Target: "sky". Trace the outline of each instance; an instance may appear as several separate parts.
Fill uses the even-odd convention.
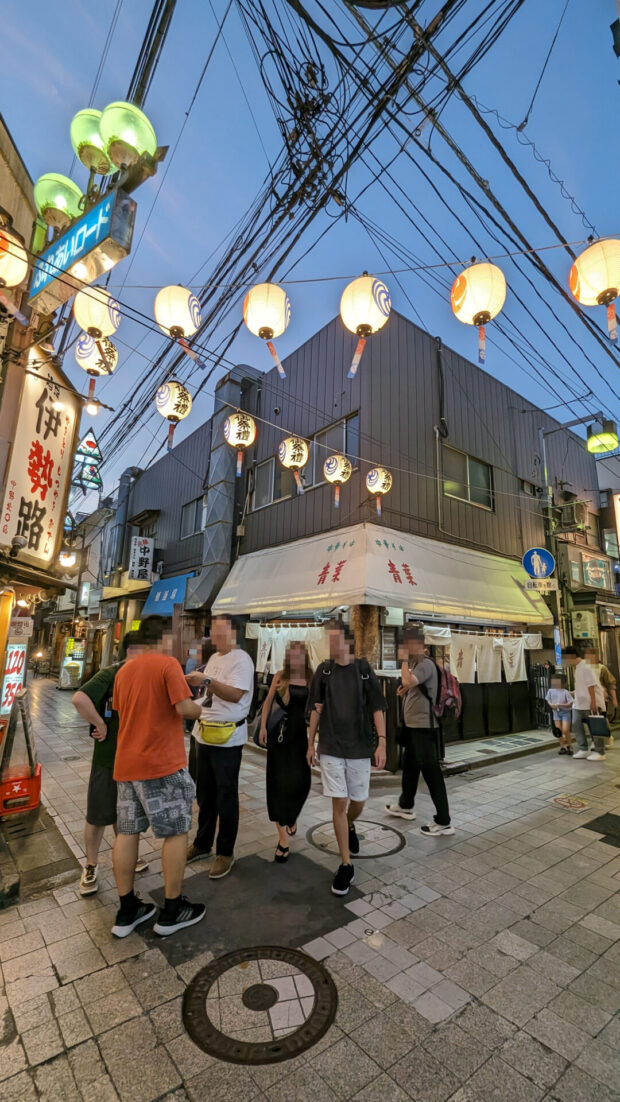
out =
[[[180,0],[145,107],[161,144],[171,149],[157,176],[135,192],[138,208],[132,255],[113,271],[110,288],[124,302],[151,316],[156,289],[167,284],[202,285],[212,267],[208,259],[260,191],[269,164],[281,151],[280,133],[234,1],[189,117],[186,113],[228,0]],[[1,110],[33,179],[50,170],[68,174],[85,187],[87,172],[73,157],[68,132],[73,113],[89,103],[111,23],[118,16],[92,101],[99,108],[125,96],[152,7],[152,0],[67,0],[55,5],[52,23],[48,0],[3,0],[3,63],[0,69]],[[620,234],[617,194],[619,159],[615,124],[620,62],[614,55],[609,27],[616,15],[614,0],[570,0],[525,133],[601,236]],[[553,410],[561,421],[601,407],[620,420],[620,358],[614,363],[573,318],[569,309],[541,279],[531,286],[509,261],[500,261],[510,286],[504,314],[523,335],[499,339],[488,326],[487,370],[542,408],[561,404],[567,392],[550,371],[557,368],[580,395],[592,391],[585,403]],[[339,299],[346,282],[326,278],[405,265],[392,250],[381,255],[357,220],[330,219],[321,213],[292,256],[298,257],[329,223],[331,229],[290,275],[317,282],[288,284],[293,320],[277,344],[282,359],[338,314]],[[514,124],[523,120],[566,0],[526,0],[502,38],[465,79],[465,89]],[[455,95],[440,116],[536,248],[555,244],[556,239]],[[487,256],[503,250],[479,226],[466,202],[436,172],[431,177],[451,200],[451,217],[410,160],[402,153],[390,170],[406,195],[414,198],[427,222],[441,232],[452,259],[484,255],[473,244],[470,228],[480,236]],[[417,272],[386,278],[394,307],[470,359],[476,358],[476,332],[453,318],[447,291],[438,296]],[[493,114],[486,118],[569,242],[584,240],[591,231],[514,128],[502,129]],[[163,345],[157,334],[124,317],[115,339],[121,356],[114,377],[97,384],[99,397],[117,409]],[[361,197],[359,209],[426,265],[437,262],[435,251],[397,206],[407,201],[385,175]],[[162,451],[167,425],[155,414],[132,441],[103,456],[105,492],[110,494],[125,466],[146,464]],[[268,371],[272,364],[264,345],[243,329],[227,356]],[[213,381],[195,402],[191,415],[177,430],[179,440],[211,414]],[[433,152],[475,190],[438,133],[426,128]],[[353,29],[340,0],[324,0],[345,40]],[[566,284],[569,263],[565,252],[555,249],[544,256],[556,276]],[[386,129],[371,150],[385,164],[398,147]],[[354,197],[371,177],[361,162],[349,173],[349,196]],[[63,367],[82,393],[87,381],[68,351]],[[420,18],[425,23],[439,7],[439,0],[425,0]],[[524,339],[535,345],[534,364],[523,359]],[[486,0],[468,0],[469,18],[483,9]],[[605,317],[603,309],[589,312],[604,335]],[[442,268],[441,277],[450,283],[454,273]],[[587,364],[578,341],[595,362]],[[411,115],[412,130],[421,119]],[[96,431],[107,421],[99,416]]]

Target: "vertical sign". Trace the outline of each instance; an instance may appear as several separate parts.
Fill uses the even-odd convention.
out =
[[[556,625],[553,632],[554,638],[555,664],[557,670],[561,669],[562,665],[562,657],[561,634],[559,626]]]
[[[10,642],[7,647],[6,656],[6,662],[0,704],[0,716],[9,715],[17,693],[23,686],[26,663],[27,648],[28,644],[23,642]]]
[[[131,541],[130,559],[129,568],[129,579],[136,580],[151,582],[154,548],[154,538],[134,536]]]

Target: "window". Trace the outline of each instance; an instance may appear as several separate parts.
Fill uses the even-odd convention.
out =
[[[202,495],[201,497],[190,502],[183,506],[181,514],[181,528],[180,539],[187,538],[203,530],[203,509],[204,499]]]
[[[444,445],[443,450],[443,489],[446,496],[459,499],[489,510],[493,510],[493,499],[492,470],[490,466],[448,446]]]
[[[607,555],[615,559],[620,559],[620,553],[617,533],[615,529],[604,529],[604,548]]]
[[[520,480],[520,486],[522,491],[532,497],[536,496],[537,490],[534,484],[526,480]]]
[[[258,509],[270,504],[272,500],[272,489],[274,460],[270,459],[265,462],[259,463],[256,467],[254,473],[253,509]]]
[[[601,509],[607,508],[610,504],[609,497],[610,496],[608,491],[600,491],[600,505]]]
[[[347,418],[339,421],[319,432],[309,441],[309,460],[301,475],[306,488],[322,484],[324,480],[323,473],[323,465],[329,454],[342,453],[349,456],[355,468],[359,454],[359,417],[357,413]]]

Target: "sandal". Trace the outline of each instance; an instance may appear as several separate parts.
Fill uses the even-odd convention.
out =
[[[289,837],[294,837],[297,833],[297,824],[295,824],[294,827],[285,827],[286,832]]]
[[[275,852],[274,861],[278,863],[284,863],[288,860],[289,854],[289,847],[284,847],[278,844]]]

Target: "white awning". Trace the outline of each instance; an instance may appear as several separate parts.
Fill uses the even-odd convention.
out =
[[[212,612],[259,615],[327,611],[342,605],[367,604],[396,607],[420,614],[420,618],[437,617],[461,623],[533,624],[552,623],[552,615],[540,596],[525,589],[526,576],[521,562],[365,523],[241,556],[234,565],[214,603]]]

